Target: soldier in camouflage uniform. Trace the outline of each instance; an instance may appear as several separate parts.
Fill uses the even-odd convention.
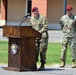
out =
[[[76,25],[76,16],[73,15],[72,12],[73,9],[72,6],[67,6],[67,9],[66,7],[67,14],[63,16],[60,20],[60,24],[63,34],[62,48],[61,59],[61,66],[59,67],[64,67],[65,65],[66,57],[66,53],[68,45],[70,46],[72,58],[72,68],[75,68],[76,67],[75,63],[76,57],[76,43],[75,39]]]
[[[30,23],[32,27],[33,28],[42,34],[42,37],[40,41],[40,45],[39,42],[38,44],[36,39],[36,62],[38,61],[38,56],[40,52],[41,67],[40,65],[39,71],[40,70],[44,70],[44,65],[46,62],[46,52],[48,44],[48,31],[47,33],[48,24],[47,20],[44,16],[39,14],[39,11],[37,7],[33,7],[32,12],[34,16],[31,17],[30,22]]]

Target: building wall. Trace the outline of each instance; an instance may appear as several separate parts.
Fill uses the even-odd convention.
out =
[[[49,23],[59,23],[59,20],[63,14],[63,0],[48,0],[48,19]]]
[[[23,16],[24,16],[28,13],[26,13],[27,11],[26,10],[26,6],[27,2],[26,4],[27,0],[8,0],[8,4],[7,17],[7,24],[18,24],[18,21],[19,23]],[[25,21],[28,22],[30,20]]]
[[[31,0],[33,1],[32,5],[33,3],[32,8],[34,6],[38,6],[41,14],[44,14],[46,17],[46,14],[48,19],[49,25],[49,27],[47,28],[52,29],[60,29],[59,21],[62,15],[64,15],[64,10],[63,9],[64,3],[63,5],[63,0],[44,0],[46,1],[40,0],[41,1],[37,0]],[[15,24],[19,24],[20,21],[23,16],[26,15],[27,10],[26,12],[27,6],[26,8],[27,4],[26,6],[27,2],[26,4],[27,0],[8,0],[8,4],[7,17],[7,21],[8,25],[11,24],[9,25],[13,24],[11,25]],[[76,1],[76,0],[67,0],[67,5],[72,5],[74,10],[74,14],[76,15],[76,3],[75,5]],[[29,21],[30,18],[26,20],[26,22],[30,22]]]
[[[59,23],[59,19],[60,19],[63,14],[64,16],[64,9],[63,5],[64,7],[63,0],[48,0],[48,19],[49,23]],[[69,5],[73,6],[73,10],[74,8],[73,12],[76,16],[76,0],[67,0],[67,5]]]
[[[6,16],[7,10],[7,0],[1,0],[1,15],[0,26],[6,25],[6,21],[7,15]]]
[[[36,7],[34,6],[38,7],[40,14],[45,15],[43,16],[47,16],[47,1],[49,0],[32,0],[32,7]]]
[[[48,15],[49,27],[47,28],[52,29],[60,29],[59,21],[60,19],[64,14],[64,0],[48,0]],[[69,5],[73,6],[74,9],[73,12],[76,16],[76,0],[67,0],[67,5]]]

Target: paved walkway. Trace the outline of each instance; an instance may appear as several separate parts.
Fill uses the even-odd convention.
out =
[[[62,31],[60,30],[50,30],[48,31],[49,37],[49,42],[61,42],[62,36]]]
[[[59,30],[50,30],[48,31],[49,35],[49,42],[61,42],[62,34],[63,33]],[[0,30],[0,40],[8,40],[7,37],[3,37],[3,31],[1,27]]]
[[[7,37],[3,37],[3,30],[4,29],[0,28],[0,40],[8,40]]]
[[[76,75],[76,69],[73,69],[68,66],[64,68],[59,68],[58,65],[54,66],[55,67],[47,66],[45,71],[35,71],[31,72],[33,71],[23,72],[17,72],[4,70],[3,71],[2,67],[6,67],[8,65],[0,65],[0,75]]]

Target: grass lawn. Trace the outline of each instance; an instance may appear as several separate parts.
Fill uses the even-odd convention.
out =
[[[8,59],[8,42],[6,41],[0,41],[0,63],[7,63]]]
[[[59,64],[60,63],[60,59],[61,49],[61,43],[49,43],[47,53],[47,65],[55,64]],[[7,63],[8,61],[8,42],[6,41],[0,41],[0,63]],[[68,48],[67,55],[67,62],[66,60],[67,64],[71,64],[71,59],[70,50]],[[38,61],[38,63],[39,63],[39,62]]]

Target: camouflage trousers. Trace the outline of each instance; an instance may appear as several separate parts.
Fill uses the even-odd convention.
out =
[[[65,60],[66,58],[66,52],[69,44],[70,48],[72,57],[72,60],[76,60],[76,43],[74,38],[72,38],[64,37],[62,43],[62,51],[61,56],[61,60]]]
[[[48,43],[48,38],[44,38],[46,39],[41,39],[40,42],[36,42],[36,63],[38,60],[39,53],[40,55],[40,62],[44,64],[46,63],[46,54]]]

